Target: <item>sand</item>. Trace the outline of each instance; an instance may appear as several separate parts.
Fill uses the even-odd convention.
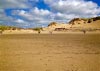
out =
[[[25,30],[23,29],[21,30],[6,30],[2,32],[4,33],[0,34],[0,35],[5,34],[38,34],[38,31],[29,30]],[[85,34],[81,31],[77,31],[75,30],[71,31],[73,30],[70,30],[66,31],[52,31],[52,33],[53,34]],[[100,31],[87,31],[86,34],[100,34]],[[51,31],[49,30],[44,30],[46,31],[41,31],[40,34],[52,34],[50,33]]]
[[[53,35],[47,34],[12,34],[6,35],[8,34],[2,34],[4,35],[0,35],[0,71],[100,71],[100,34],[64,34],[51,34]]]

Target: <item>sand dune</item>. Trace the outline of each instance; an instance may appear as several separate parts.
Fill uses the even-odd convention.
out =
[[[40,33],[47,34],[52,32],[55,33],[68,33],[79,32],[83,32],[83,30],[85,30],[89,32],[91,32],[95,33],[93,32],[100,33],[100,18],[98,17],[94,17],[96,18],[91,18],[87,19],[77,18],[73,19],[68,23],[67,24],[61,23],[52,22],[46,27],[42,28],[42,30],[40,30]],[[15,31],[15,27],[13,31],[13,29],[9,30],[7,30],[3,31],[3,34],[38,34],[38,31],[36,30],[31,29],[33,28],[29,29],[20,29],[22,28],[18,29],[17,30],[17,27]]]
[[[54,29],[59,28],[59,29],[62,28],[75,30],[73,29],[80,29],[78,30],[84,29],[85,30],[89,29],[92,30],[90,29],[94,30],[97,29],[95,30],[100,30],[100,18],[98,17],[94,18],[84,19],[79,18],[73,19],[68,23],[66,24],[56,23],[52,22],[51,25],[47,26],[49,27],[44,28],[44,30],[56,30]]]

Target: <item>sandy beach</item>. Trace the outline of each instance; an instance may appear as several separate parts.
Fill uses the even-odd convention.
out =
[[[53,35],[47,34],[2,34],[4,35],[0,35],[0,71],[100,71],[100,38],[100,34],[64,34],[51,34]]]
[[[0,0],[0,71],[100,71],[100,0]]]
[[[5,32],[4,30],[2,34],[38,34],[38,31],[30,30],[5,30]],[[52,34],[84,34],[84,32],[80,31],[52,31]],[[100,34],[100,31],[87,31],[86,34]],[[45,30],[47,31],[41,31],[40,34],[51,34],[49,30]]]

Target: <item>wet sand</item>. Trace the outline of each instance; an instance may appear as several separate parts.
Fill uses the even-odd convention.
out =
[[[0,35],[0,71],[100,71],[100,34],[64,34],[28,34],[8,34],[10,35],[5,34],[4,35]]]

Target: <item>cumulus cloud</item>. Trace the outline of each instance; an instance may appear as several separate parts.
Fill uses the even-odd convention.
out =
[[[0,24],[4,25],[13,26],[24,27],[28,27],[29,26],[28,22],[22,19],[17,19],[11,16],[7,16],[2,8],[1,10],[0,8]]]
[[[98,16],[96,15],[100,14],[100,7],[95,3],[91,1],[79,0],[57,0],[55,3],[54,0],[49,0],[51,1],[47,0],[44,0],[46,4],[47,4],[51,7],[52,11],[56,12],[60,12],[60,13],[68,15],[66,14],[74,14],[81,17],[85,17]]]
[[[37,8],[39,7],[37,5],[33,6],[33,4],[35,4],[41,0],[1,0],[0,3],[0,22],[3,22],[9,25],[11,25],[23,27],[29,27],[44,26],[48,25],[49,23],[53,21],[60,22],[65,22],[65,23],[74,18],[81,17],[91,17],[100,16],[100,7],[95,3],[91,1],[81,0],[43,0],[44,2],[50,9]],[[11,11],[11,15],[13,16],[7,16],[4,10],[9,8],[12,9],[14,8],[14,10]],[[25,9],[27,8],[30,10],[28,11],[24,10],[25,7]],[[17,16],[17,18],[13,17],[16,16]],[[15,9],[16,7],[18,9]]]
[[[73,15],[74,17],[78,17],[79,16],[75,16],[74,14],[67,14],[67,15],[59,12],[55,13],[52,12],[52,11],[36,8],[38,7],[35,7],[32,9],[28,12],[27,12],[23,10],[17,10],[13,11],[13,16],[15,14],[16,16],[16,14],[22,17],[28,21],[31,22],[39,24],[48,24],[53,21],[60,22],[66,22],[71,19],[72,19]]]
[[[21,23],[25,23],[24,20],[20,19],[18,19],[14,22]]]
[[[14,10],[12,11],[13,17],[15,15],[19,16],[23,18],[24,21],[25,19],[25,23],[26,22],[30,25],[34,25],[35,24],[40,26],[45,25],[46,25],[51,22],[51,18],[53,18],[51,16],[52,14],[53,13],[48,10],[40,9],[36,7],[33,8],[28,11],[22,10]]]
[[[26,8],[27,6],[27,4],[25,4],[26,0],[1,0],[0,3],[0,8],[19,8],[17,7]]]
[[[6,8],[4,9],[9,8],[30,8],[30,4],[32,1],[32,4],[36,4],[34,3],[38,2],[38,0],[0,0],[0,8]]]

